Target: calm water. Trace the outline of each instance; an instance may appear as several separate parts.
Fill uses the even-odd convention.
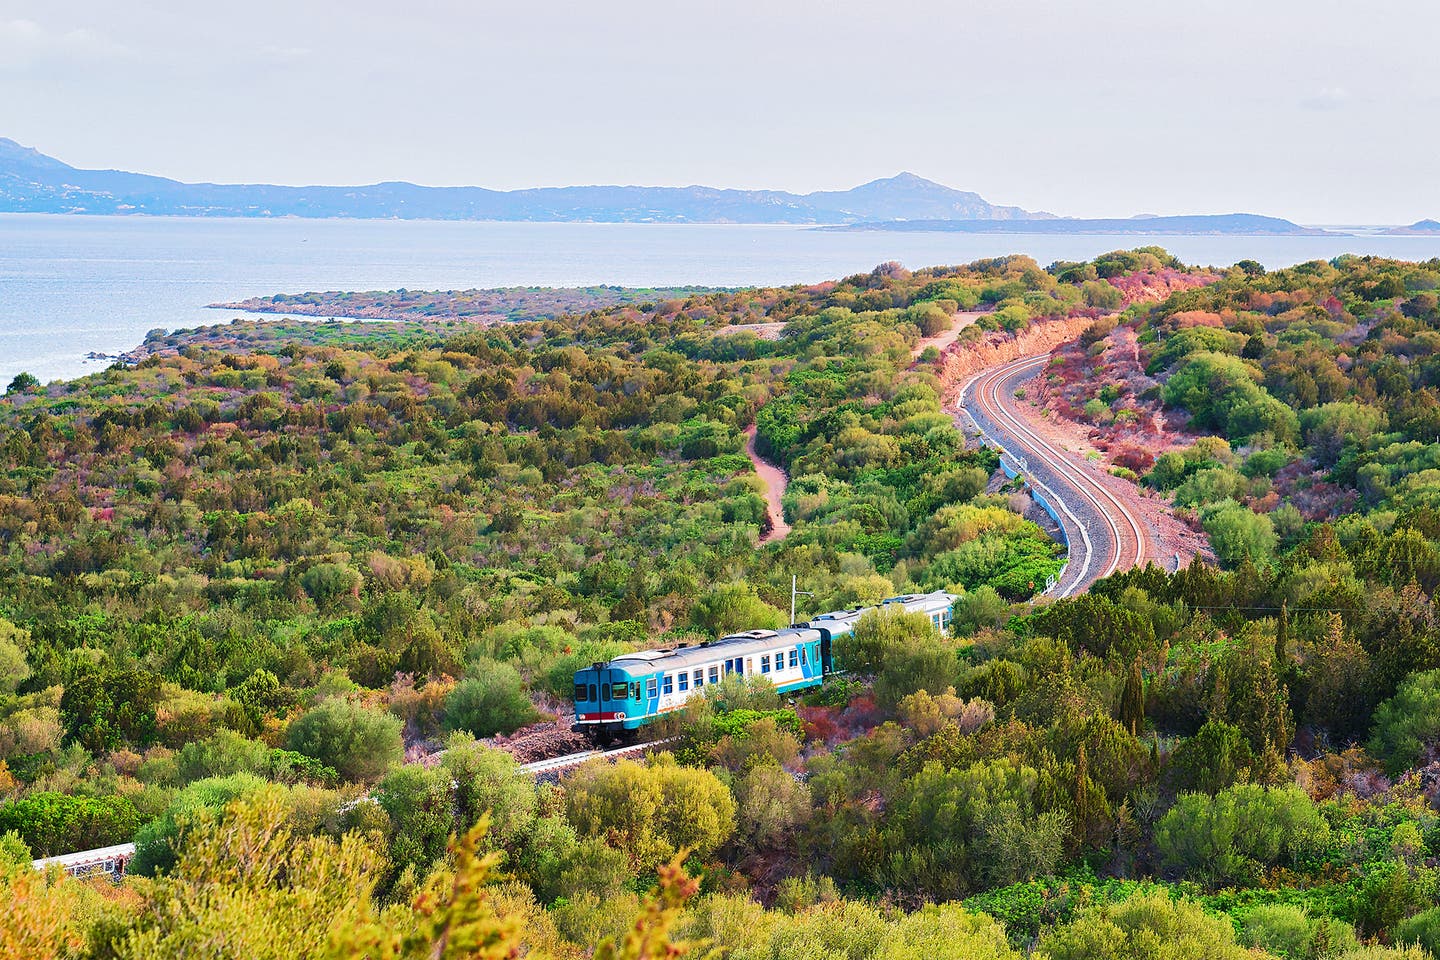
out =
[[[1016,252],[1029,254],[1044,265],[1058,259],[1081,260],[1115,248],[1160,243],[1188,263],[1229,264],[1250,257],[1272,268],[1353,251],[1420,260],[1440,255],[1440,238],[1330,237],[1262,238],[972,235],[937,233],[837,233],[782,226],[714,225],[458,223],[424,222],[74,217],[0,214],[0,390],[22,369],[46,380],[78,376],[106,365],[84,359],[87,352],[113,354],[136,346],[148,331],[223,322],[234,314],[204,309],[207,303],[277,293],[321,290],[454,289],[519,285],[738,285],[810,282],[856,273],[892,259],[912,267],[959,263]]]

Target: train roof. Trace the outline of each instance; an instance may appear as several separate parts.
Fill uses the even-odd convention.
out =
[[[641,651],[621,655],[610,662],[611,667],[625,669],[674,670],[712,663],[723,659],[783,649],[819,639],[820,633],[801,625],[780,630],[758,630],[724,636],[716,641],[678,648]]]
[[[850,627],[874,607],[863,607],[847,610],[833,611],[819,615],[809,621],[778,630],[753,630],[727,635],[717,640],[689,646],[644,650],[623,654],[609,662],[610,667],[650,672],[685,669],[730,658],[768,652],[820,639],[819,629],[830,629],[840,623]],[[941,590],[926,594],[907,594],[884,599],[879,606],[902,605],[907,611],[933,613],[951,607],[957,598]]]
[[[66,868],[96,863],[119,857],[129,858],[135,854],[136,846],[133,842],[32,860],[32,867],[42,870],[52,864],[57,864]]]

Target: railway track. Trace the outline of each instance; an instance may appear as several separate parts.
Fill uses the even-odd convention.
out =
[[[1020,384],[1034,378],[1049,362],[1049,353],[1026,357],[979,373],[963,385],[958,402],[988,441],[997,447],[1016,472],[1022,475],[1047,503],[1062,528],[1070,555],[1066,566],[1049,592],[1056,597],[1068,597],[1084,591],[1096,580],[1143,563],[1147,557],[1146,530],[1137,516],[1109,488],[1093,466],[1056,447],[1030,427],[1014,409],[1014,391]]]
[[[34,868],[43,871],[56,864],[66,872],[77,877],[103,873],[118,878],[124,874],[126,867],[135,854],[136,848],[134,842],[108,847],[37,859],[31,862]],[[609,750],[592,749],[568,755],[520,764],[518,769],[538,777],[554,774],[596,758],[616,759],[673,742],[679,738],[672,737],[655,741],[633,744]],[[359,803],[373,801],[368,794],[341,806],[342,811]]]
[[[673,737],[659,740],[634,744],[607,750],[594,749],[554,758],[550,758],[519,765],[521,770],[538,775],[560,771],[598,757],[617,759],[632,753],[640,753],[672,742],[679,738]]]

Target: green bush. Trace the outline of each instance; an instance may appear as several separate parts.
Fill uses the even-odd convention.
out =
[[[1395,695],[1378,706],[1373,715],[1374,725],[1368,749],[1373,755],[1382,760],[1392,775],[1421,764],[1431,757],[1440,741],[1440,668],[1414,674],[1403,681]]]
[[[1433,955],[1440,955],[1440,906],[1436,906],[1406,919],[1396,926],[1393,933],[1393,940],[1397,943],[1422,947]]]
[[[127,842],[132,839],[140,825],[140,817],[133,803],[124,796],[75,796],[50,792],[40,792],[0,805],[0,834],[13,832],[18,835],[36,856],[50,856]]]
[[[1239,919],[1240,941],[1247,946],[1257,947],[1284,960],[1324,960],[1343,950],[1358,946],[1353,928],[1338,919],[1311,917],[1304,907],[1287,904],[1268,904],[1252,908]]]
[[[1291,865],[1323,847],[1329,835],[1329,826],[1307,794],[1296,786],[1270,788],[1244,783],[1221,791],[1212,797],[1202,794],[1183,794],[1156,826],[1155,843],[1167,868],[1211,883],[1239,883],[1255,880],[1263,869],[1278,865]]]
[[[510,665],[491,660],[480,660],[470,665],[468,671],[470,675],[458,683],[448,695],[445,704],[445,723],[449,729],[466,731],[480,737],[488,737],[500,733],[509,733],[540,718],[539,714],[525,692],[520,674]]]
[[[1236,943],[1234,929],[1229,922],[1207,916],[1200,904],[1186,900],[1173,900],[1163,892],[1155,891],[1133,897],[1118,904],[1096,908],[1083,914],[1075,920],[1047,931],[1040,938],[1035,956],[1044,960],[1253,960],[1253,954]]]
[[[384,711],[368,708],[341,698],[329,698],[294,721],[286,735],[289,748],[334,769],[345,781],[371,781],[377,779],[403,756],[402,721]]]

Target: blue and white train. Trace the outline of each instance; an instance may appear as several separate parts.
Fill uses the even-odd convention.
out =
[[[576,672],[574,679],[575,720],[572,729],[599,743],[627,736],[666,713],[680,708],[690,697],[703,695],[705,686],[716,684],[726,675],[759,676],[769,679],[782,694],[820,686],[825,676],[836,671],[832,650],[834,639],[850,633],[861,617],[876,607],[831,612],[781,630],[752,630],[693,645],[632,652]],[[898,596],[884,600],[879,608],[899,605],[909,612],[926,613],[938,631],[948,630],[957,596],[942,592]]]

